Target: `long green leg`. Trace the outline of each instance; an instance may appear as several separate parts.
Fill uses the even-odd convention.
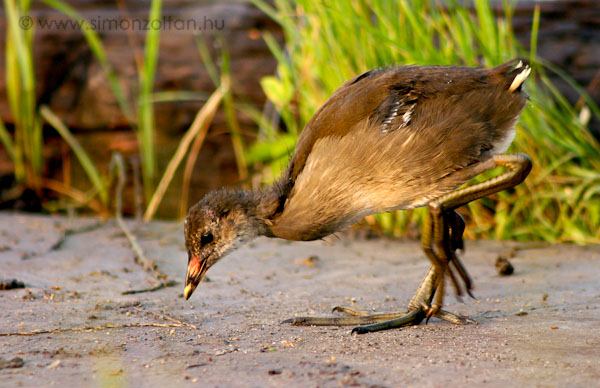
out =
[[[456,250],[459,249],[464,252],[464,243],[462,238],[465,228],[465,223],[461,215],[455,210],[444,212],[444,221],[450,228],[446,228],[445,243],[446,254],[450,259],[450,265],[451,263],[449,274],[456,290],[456,293],[459,298],[462,294],[462,290],[451,269],[454,268],[458,273],[465,285],[466,292],[472,297],[474,298],[471,292],[472,288],[472,281],[463,265],[456,255]]]
[[[439,283],[436,291],[434,303],[431,308],[426,309],[427,317],[439,315],[444,297],[444,284],[445,278],[444,274],[449,273],[460,295],[460,289],[449,267],[449,263],[453,263],[456,269],[463,280],[468,292],[472,287],[471,281],[464,267],[454,254],[455,248],[451,244],[462,245],[462,236],[459,241],[452,232],[452,239],[448,233],[448,221],[455,224],[456,229],[460,229],[460,224],[456,218],[452,219],[455,209],[472,201],[518,185],[525,179],[531,169],[531,160],[526,154],[515,154],[513,155],[494,155],[493,160],[494,166],[503,166],[510,170],[487,181],[454,191],[438,198],[429,204],[429,215],[426,221],[423,233],[422,244],[425,253],[432,263],[434,269],[442,274],[439,278]]]
[[[359,334],[418,324],[424,319],[433,316],[457,324],[466,324],[469,320],[442,310],[444,294],[444,280],[446,273],[450,277],[459,295],[461,294],[460,286],[452,271],[452,265],[464,283],[469,295],[472,288],[472,282],[465,269],[455,253],[457,249],[463,249],[462,235],[464,231],[464,222],[455,209],[472,201],[518,185],[525,179],[531,169],[531,160],[526,154],[515,154],[513,155],[496,155],[490,160],[475,167],[479,173],[500,165],[506,167],[509,171],[487,181],[460,189],[440,197],[428,204],[430,211],[423,230],[422,243],[423,248],[432,265],[411,301],[408,308],[408,312],[368,314],[344,307],[335,307],[334,311],[344,312],[353,316],[341,317],[300,317],[289,319],[283,322],[298,325],[365,325],[353,328],[353,333]],[[435,297],[433,307],[431,304]]]
[[[409,307],[410,312],[376,313],[369,313],[358,311],[347,307],[337,306],[332,310],[349,314],[351,316],[339,317],[297,317],[283,321],[282,323],[290,323],[294,325],[334,326],[355,325],[367,325],[381,323],[393,326],[387,327],[390,328],[419,324],[425,316],[425,312],[423,308],[424,304],[415,304],[414,307]],[[440,282],[435,272],[430,269],[418,289],[413,300],[422,300],[434,295],[436,285]]]

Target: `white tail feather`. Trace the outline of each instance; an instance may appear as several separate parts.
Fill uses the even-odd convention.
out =
[[[526,79],[529,75],[532,69],[528,66],[526,66],[520,73],[516,75],[514,79],[509,88],[509,91],[512,92],[522,85],[522,84]],[[522,65],[521,61],[518,65]]]

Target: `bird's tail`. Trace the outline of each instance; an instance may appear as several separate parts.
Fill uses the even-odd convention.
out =
[[[531,68],[527,59],[521,58],[516,58],[512,60],[493,68],[492,71],[500,76],[510,92],[520,92],[523,84],[531,72]]]

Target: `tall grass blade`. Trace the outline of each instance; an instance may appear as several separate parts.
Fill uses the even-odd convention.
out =
[[[95,165],[76,138],[71,133],[63,122],[46,106],[42,106],[40,109],[40,114],[61,136],[73,151],[94,187],[98,192],[102,204],[106,205],[108,200],[107,190],[103,180],[97,170]]]
[[[271,129],[272,133],[250,148],[248,162],[264,165],[269,157],[269,148],[281,143],[280,139],[297,133],[297,128],[302,128],[333,91],[352,76],[373,68],[397,64],[494,66],[517,56],[529,56],[535,71],[524,86],[531,99],[520,119],[518,133],[510,152],[526,152],[534,158],[534,168],[529,178],[516,188],[470,204],[466,208],[470,237],[492,236],[497,238],[540,239],[552,241],[600,242],[600,195],[595,188],[600,186],[600,145],[587,128],[588,119],[580,120],[580,108],[573,107],[549,80],[545,72],[555,72],[578,92],[590,115],[600,119],[600,109],[570,77],[535,55],[540,24],[540,6],[535,7],[529,53],[518,44],[512,28],[515,1],[494,2],[490,0],[458,1],[400,0],[396,2],[377,0],[366,2],[314,2],[307,0],[276,0],[272,6],[262,0],[253,0],[255,4],[283,27],[285,41],[283,46],[266,34],[265,40],[278,62],[277,76],[266,77],[260,82],[267,97],[278,110],[286,130]],[[423,212],[419,211],[372,217],[368,219],[387,233],[404,232],[423,219]],[[271,155],[272,171],[282,162],[277,155]],[[259,119],[252,115],[263,128],[268,118]],[[476,181],[490,178],[491,174],[485,174]],[[498,5],[503,5],[504,9],[496,12]]]
[[[13,142],[10,134],[7,130],[2,120],[0,118],[0,139],[9,156],[12,161],[16,164],[15,146]]]
[[[223,104],[225,112],[226,120],[230,133],[240,180],[245,181],[248,176],[247,164],[245,160],[245,147],[235,109],[234,104],[233,92],[230,88],[224,97]],[[224,77],[228,78],[227,83],[230,83],[230,57],[224,41],[221,36],[219,39],[221,47],[221,76],[219,76],[219,72],[205,41],[199,38],[196,40],[198,49],[204,66],[215,86],[218,87]],[[186,164],[186,172],[191,173],[188,169],[189,164]],[[184,181],[184,190],[188,189]],[[183,206],[188,202],[183,201]],[[184,178],[188,175],[184,174]]]
[[[81,23],[81,31],[93,54],[100,64],[109,82],[112,91],[123,113],[131,125],[135,124],[136,119],[123,89],[120,85],[117,75],[109,60],[105,49],[101,39],[92,26],[77,10],[69,5],[65,2],[60,0],[42,0],[43,3],[63,13],[73,19]]]
[[[153,217],[178,167],[183,159],[195,137],[198,136],[202,129],[207,127],[204,123],[211,120],[229,87],[228,83],[221,83],[221,85],[211,96],[202,108],[197,114],[192,124],[181,140],[175,153],[171,159],[148,205],[144,215],[144,221],[150,221]]]
[[[14,146],[15,174],[17,181],[26,183],[30,187],[38,189],[39,185],[42,163],[41,142],[41,131],[36,122],[36,106],[35,81],[32,58],[32,41],[34,29],[24,30],[19,23],[21,18],[28,16],[30,5],[29,1],[4,0],[7,20],[6,60],[7,91],[15,123],[15,137]]]
[[[142,70],[139,74],[139,79],[140,87],[138,105],[138,138],[140,143],[142,159],[142,171],[145,195],[148,200],[153,190],[156,165],[154,145],[154,128],[155,124],[154,113],[154,106],[150,101],[150,96],[152,92],[158,59],[160,31],[159,25],[160,21],[162,2],[161,0],[152,0],[149,16],[149,28],[146,37],[143,66]]]

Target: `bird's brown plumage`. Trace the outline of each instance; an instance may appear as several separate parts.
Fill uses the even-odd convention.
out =
[[[191,208],[186,219],[185,236],[189,259],[185,293],[186,299],[190,297],[206,270],[241,244],[261,235],[292,240],[309,240],[321,238],[356,222],[368,214],[435,204],[440,205],[452,200],[444,196],[480,173],[498,165],[506,166],[512,171],[483,186],[472,186],[473,192],[461,194],[464,201],[521,183],[532,165],[524,155],[498,159],[514,138],[514,126],[526,102],[526,95],[521,92],[521,85],[529,74],[530,67],[518,59],[491,69],[432,66],[401,66],[368,71],[344,83],[317,112],[303,130],[289,164],[279,180],[266,189],[253,191],[224,189],[211,192]],[[431,248],[432,230],[425,231],[426,252],[437,266],[414,297],[418,303],[428,304],[437,286],[433,279],[443,279],[443,265],[451,262],[462,268],[452,251],[462,245],[462,219],[449,207],[444,215],[436,214],[436,238],[446,241],[443,233],[452,233],[452,241],[444,248],[451,253],[451,260],[438,259]],[[466,272],[462,271],[467,290],[471,284]]]
[[[435,66],[428,67],[402,66],[369,71],[344,83],[319,110],[304,128],[288,167],[280,181],[272,188],[270,205],[264,209],[273,236],[294,240],[308,240],[320,238],[351,224],[372,213],[423,206],[430,200],[451,191],[481,172],[476,166],[496,153],[505,152],[514,134],[514,126],[526,102],[526,97],[519,88],[509,90],[515,77],[525,69],[518,59],[494,68],[488,69]]]

